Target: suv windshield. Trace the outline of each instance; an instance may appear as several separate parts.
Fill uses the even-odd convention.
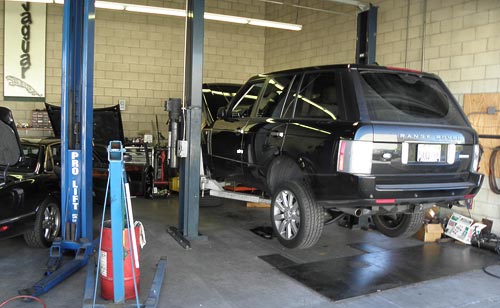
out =
[[[366,71],[361,73],[361,82],[369,114],[371,120],[380,121],[422,123],[452,125],[467,125],[457,107],[447,93],[442,85],[438,80],[431,78],[414,74],[402,72],[370,72]]]

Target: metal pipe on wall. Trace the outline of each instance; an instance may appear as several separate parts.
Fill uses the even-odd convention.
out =
[[[427,0],[422,0],[424,1],[423,14],[423,26],[422,45],[422,50],[421,67],[421,71],[424,71],[425,52],[425,48],[426,32],[426,26],[427,8]]]
[[[408,68],[408,58],[409,40],[409,33],[410,15],[410,4],[411,0],[408,0],[407,3],[407,15],[406,34],[406,41],[405,60],[405,68]]]

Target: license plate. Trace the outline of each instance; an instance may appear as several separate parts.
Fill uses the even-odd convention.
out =
[[[417,151],[417,162],[440,162],[441,158],[441,145],[439,144],[418,144]]]

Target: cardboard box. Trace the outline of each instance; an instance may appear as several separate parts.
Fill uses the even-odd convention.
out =
[[[246,204],[247,208],[270,208],[270,204],[268,203],[259,203],[251,202],[247,202]]]
[[[180,191],[180,184],[179,177],[172,177],[170,180],[170,187],[169,187],[171,191],[178,192]]]
[[[436,240],[440,239],[443,232],[443,228],[442,228],[441,224],[424,224],[419,230],[416,234],[416,238],[425,242],[435,242]]]

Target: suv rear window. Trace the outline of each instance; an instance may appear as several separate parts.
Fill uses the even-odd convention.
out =
[[[380,121],[422,123],[452,125],[466,125],[465,121],[460,112],[457,106],[449,96],[441,83],[436,79],[403,72],[361,72],[361,82],[369,114],[371,120]]]

